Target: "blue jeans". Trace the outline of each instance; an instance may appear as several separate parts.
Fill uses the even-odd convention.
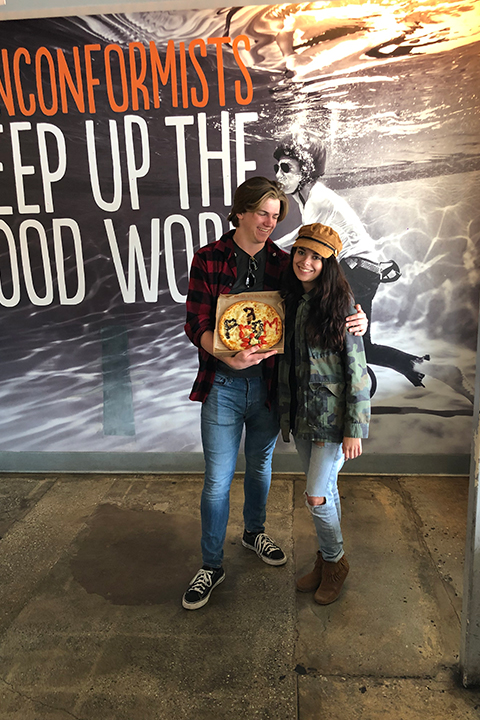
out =
[[[323,559],[329,562],[337,562],[344,555],[343,546],[343,538],[341,530],[341,507],[338,489],[338,474],[344,463],[344,457],[341,444],[325,442],[323,447],[317,446],[312,441],[295,438],[297,451],[307,478],[306,493],[312,497],[325,497],[326,501],[323,505],[312,506],[306,500],[306,504],[312,515],[317,535],[319,546]]]
[[[244,479],[244,507],[243,512],[245,529],[250,532],[265,532],[266,503],[271,481],[271,460],[279,429],[277,413],[265,406],[267,395],[266,384],[262,378],[237,378],[221,375],[217,371],[212,389],[202,406],[201,417],[201,431],[205,464],[205,477],[201,500],[202,538],[201,545],[204,564],[213,567],[221,567],[223,559],[223,549],[229,513],[229,496],[242,434],[245,426],[245,447],[246,467]]]

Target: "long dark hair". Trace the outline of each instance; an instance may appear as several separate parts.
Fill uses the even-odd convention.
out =
[[[339,351],[344,348],[345,328],[345,318],[350,312],[353,301],[353,294],[343,270],[333,255],[328,258],[322,258],[322,270],[315,282],[313,298],[311,302],[306,324],[306,333],[309,344],[314,347],[319,346],[324,349]],[[284,275],[282,283],[282,296],[286,299],[287,311],[287,317],[294,315],[295,310],[301,297],[305,292],[302,284],[295,275],[293,268],[293,259],[297,248],[292,248],[290,262]]]

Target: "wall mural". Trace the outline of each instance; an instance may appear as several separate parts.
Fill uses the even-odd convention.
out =
[[[195,249],[223,234],[235,186],[254,173],[280,179],[290,197],[292,210],[273,236],[288,249],[300,224],[319,220],[338,229],[344,241],[342,263],[358,298],[372,319],[366,346],[374,391],[371,439],[365,443],[365,453],[469,453],[478,309],[480,198],[480,9],[477,2],[415,3],[377,0],[367,4],[344,1],[15,21],[1,23],[0,98],[0,327],[2,338],[0,361],[0,451],[82,451],[199,452],[199,405],[187,400],[198,360],[183,331],[189,262]]]

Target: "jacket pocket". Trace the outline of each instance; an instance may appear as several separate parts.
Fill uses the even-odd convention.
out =
[[[308,389],[307,406],[307,421],[309,426],[314,429],[327,428],[342,430],[343,429],[345,414],[345,382],[316,382],[311,378]]]
[[[309,382],[312,384],[320,384],[327,387],[338,384],[344,384],[344,369],[342,359],[340,354],[331,350],[326,351],[317,349],[309,349],[310,359],[310,373]],[[331,391],[336,395],[335,390]]]
[[[345,389],[345,382],[326,382],[321,384],[328,389],[331,394],[337,398],[341,398],[344,393]]]

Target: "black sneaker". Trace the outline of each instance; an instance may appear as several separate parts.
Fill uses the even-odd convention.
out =
[[[277,546],[270,537],[264,533],[250,533],[245,530],[242,540],[242,545],[256,552],[257,555],[267,564],[276,566],[285,564],[287,562],[287,558],[285,554],[278,545]]]
[[[194,610],[204,606],[209,600],[212,590],[225,579],[225,572],[223,567],[216,569],[209,569],[201,568],[190,582],[189,587],[183,596],[182,601],[182,605],[185,609]]]

